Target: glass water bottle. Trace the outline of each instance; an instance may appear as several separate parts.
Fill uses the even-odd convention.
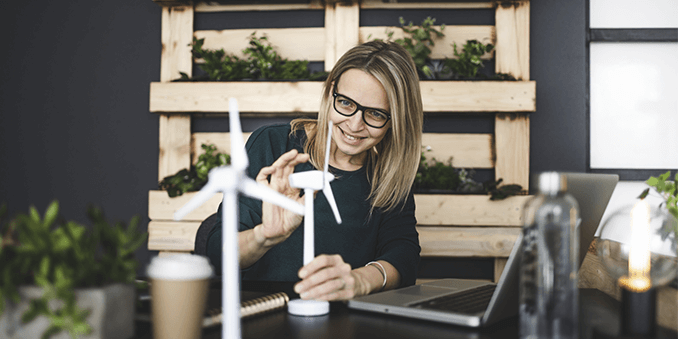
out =
[[[521,258],[519,299],[520,337],[534,339],[578,338],[578,295],[577,282],[579,254],[579,208],[577,202],[567,191],[567,183],[565,174],[549,172],[539,175],[539,193],[525,204],[524,215],[523,241],[521,247]]]

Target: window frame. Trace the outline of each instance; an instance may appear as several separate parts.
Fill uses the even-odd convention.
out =
[[[586,39],[585,53],[586,63],[585,67],[586,79],[586,124],[587,128],[586,135],[586,163],[587,171],[591,173],[606,173],[619,175],[620,180],[646,180],[651,176],[656,176],[669,170],[674,171],[677,169],[628,169],[606,168],[591,168],[591,68],[590,49],[591,43],[606,42],[622,42],[626,43],[643,42],[678,42],[678,28],[596,28],[592,29],[590,26],[590,0],[585,0],[585,7]]]

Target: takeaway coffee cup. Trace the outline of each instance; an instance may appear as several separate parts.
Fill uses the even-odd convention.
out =
[[[164,257],[154,257],[146,270],[150,279],[151,308],[154,338],[159,339],[184,338],[200,338],[208,293],[209,287],[209,279],[212,274],[212,268],[207,259],[199,255],[183,254],[177,254]]]

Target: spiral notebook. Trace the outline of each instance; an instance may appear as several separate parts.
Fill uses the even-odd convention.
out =
[[[252,317],[284,309],[289,301],[289,296],[286,292],[271,293],[248,291],[241,291],[241,319]],[[222,324],[221,292],[220,289],[211,288],[203,321],[204,328]],[[146,292],[140,291],[136,310],[135,319],[138,321],[151,322],[151,296]]]
[[[443,279],[422,284],[360,297],[349,301],[348,307],[354,309],[446,323],[470,327],[481,327],[518,314],[518,299],[519,269],[518,251],[522,238],[520,234],[514,245],[504,270],[497,284],[488,282],[458,279]],[[580,228],[580,255],[579,266],[583,262],[588,246],[592,241],[609,200],[618,181],[618,175],[579,173],[566,173],[568,190],[579,203],[581,223]]]

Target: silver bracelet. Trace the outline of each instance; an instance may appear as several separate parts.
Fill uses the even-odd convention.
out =
[[[385,269],[382,264],[376,261],[371,261],[366,264],[365,267],[372,265],[380,272],[383,278],[383,283],[379,291],[383,290],[387,282],[387,275]]]

